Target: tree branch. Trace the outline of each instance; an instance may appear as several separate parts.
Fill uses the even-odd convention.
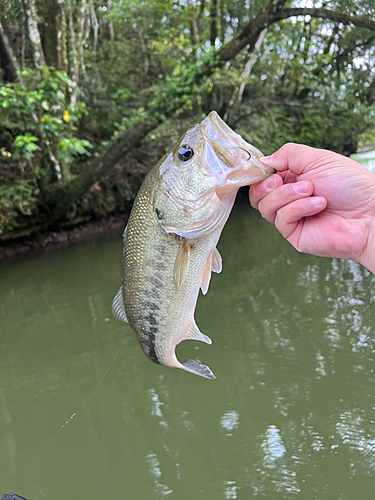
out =
[[[367,18],[357,16],[353,16],[341,13],[326,9],[297,8],[291,8],[289,9],[285,9],[279,13],[279,20],[297,16],[309,16],[318,18],[327,19],[337,23],[350,24],[373,31],[375,31],[375,22]]]
[[[116,139],[107,150],[98,157],[94,159],[80,175],[69,184],[62,198],[55,206],[52,211],[52,216],[56,219],[65,215],[67,208],[86,192],[95,182],[109,173],[113,168],[132,148],[136,147],[145,136],[160,123],[160,119],[154,116],[148,117],[134,126],[130,131]]]
[[[287,0],[270,0],[265,6],[255,19],[253,19],[227,44],[222,47],[216,54],[217,60],[220,62],[225,62],[234,59],[239,52],[248,45],[250,45],[249,52],[252,52],[257,41],[262,31],[267,28],[272,24],[280,19],[280,13],[283,12],[283,7],[286,1]],[[206,63],[201,68],[202,74],[206,75],[210,74],[212,70],[212,66]]]
[[[0,37],[2,40],[3,45],[5,49],[7,56],[15,76],[19,79],[19,72],[20,68],[19,65],[8,38],[0,20]]]
[[[249,44],[250,46],[250,51],[255,44],[262,30],[277,22],[291,17],[304,16],[308,16],[330,20],[337,23],[350,24],[359,27],[375,31],[375,22],[369,19],[357,16],[352,16],[325,9],[297,8],[283,9],[284,0],[274,1],[273,0],[265,7],[256,18],[252,20],[227,44],[220,49],[217,53],[217,58],[219,62],[224,62],[233,60],[240,51]],[[206,64],[201,67],[202,74],[208,75],[213,70],[210,65]]]

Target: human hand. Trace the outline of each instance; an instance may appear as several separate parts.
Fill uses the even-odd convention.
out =
[[[334,257],[356,260],[375,273],[375,175],[353,160],[327,150],[316,149],[303,145],[290,143],[285,145],[271,156],[259,159],[264,165],[275,168],[278,172],[265,180],[250,187],[250,202],[253,207],[259,210],[264,218],[275,225],[279,231],[298,251],[319,256]]]

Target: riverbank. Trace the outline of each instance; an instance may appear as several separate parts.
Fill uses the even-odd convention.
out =
[[[57,246],[91,238],[97,235],[116,230],[121,232],[125,225],[129,214],[117,213],[101,219],[89,221],[70,228],[66,228],[56,231],[48,231],[36,233],[30,236],[13,240],[6,241],[0,243],[0,260],[17,255],[27,253],[45,248],[53,248]]]
[[[30,236],[0,242],[0,261],[5,258],[45,248],[53,248],[59,245],[65,244],[90,238],[100,234],[114,230],[121,232],[125,225],[128,218],[128,213],[118,213],[105,217],[78,224],[69,228],[65,228],[55,231],[49,231],[34,233]],[[362,164],[371,171],[375,173],[375,151],[358,153],[350,157]],[[246,187],[239,190],[239,197],[248,197],[248,192]]]

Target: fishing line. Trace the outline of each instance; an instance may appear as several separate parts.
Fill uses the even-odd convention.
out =
[[[94,389],[88,397],[88,398],[84,400],[80,406],[77,411],[72,414],[51,437],[47,442],[42,448],[30,464],[31,467],[41,455],[48,446],[62,430],[82,409],[85,406],[95,393],[104,380],[117,358],[125,344],[128,338],[127,336],[124,341],[118,350],[110,364],[102,377]]]

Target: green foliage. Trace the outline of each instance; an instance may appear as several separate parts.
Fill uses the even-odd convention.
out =
[[[26,135],[17,135],[12,145],[15,151],[13,155],[13,159],[23,158],[30,161],[33,157],[35,152],[41,149],[36,143],[39,139],[37,137],[33,136],[29,133],[24,134]]]
[[[20,75],[25,83],[25,86],[20,83],[5,83],[0,88],[0,108],[2,116],[0,127],[0,135],[8,139],[12,138],[9,149],[15,159],[21,159],[32,160],[36,152],[41,150],[40,139],[36,136],[41,133],[56,146],[56,155],[63,157],[68,153],[73,155],[87,154],[87,141],[82,143],[81,139],[73,139],[69,147],[61,141],[60,137],[72,137],[77,131],[76,125],[85,112],[85,104],[79,103],[73,107],[67,105],[67,95],[72,83],[65,73],[50,67],[41,67],[42,77],[35,70],[23,69]],[[35,169],[38,176],[39,169]]]
[[[59,141],[59,148],[57,153],[57,157],[65,162],[70,164],[73,163],[75,156],[82,155],[91,156],[91,153],[87,150],[93,146],[88,141],[84,139],[72,138],[64,138]]]
[[[9,185],[0,185],[0,235],[6,230],[10,230],[18,226],[17,220],[16,220],[20,213],[24,215],[31,215],[31,211],[35,208],[35,204],[37,197],[36,188],[25,181],[18,180]]]
[[[73,0],[71,13],[65,1],[55,3],[64,11],[66,20],[72,14],[72,28],[76,30],[75,41],[71,38],[71,29],[66,26],[55,52],[60,51],[60,70],[48,65],[35,71],[30,41],[24,49],[14,43],[18,62],[24,61],[20,76],[23,82],[0,80],[0,185],[15,186],[14,182],[26,178],[29,189],[36,180],[43,191],[55,193],[78,174],[114,140],[149,116],[157,116],[162,123],[129,159],[129,164],[151,166],[185,128],[197,122],[212,109],[229,116],[229,124],[266,153],[270,153],[289,140],[350,154],[362,135],[367,143],[372,141],[375,128],[375,74],[372,67],[375,54],[375,37],[371,31],[316,18],[291,18],[270,26],[249,78],[242,75],[249,56],[245,49],[225,65],[218,65],[217,50],[224,44],[230,42],[243,27],[257,16],[268,0],[239,1],[235,0],[217,1],[179,0],[87,2],[85,23],[79,23],[79,3]],[[325,8],[346,14],[371,18],[371,0],[326,0]],[[2,17],[16,40],[22,30],[25,17],[21,2],[5,2]],[[72,53],[80,66],[77,104],[70,106],[73,83],[63,68],[69,68],[72,79]],[[47,17],[47,2],[38,2],[39,26],[56,22],[57,17]],[[128,183],[127,176],[137,177],[142,168],[128,169],[128,163],[122,176],[113,172],[117,184]],[[80,25],[84,27],[82,52],[74,50]],[[241,102],[231,99],[241,84],[245,84]],[[201,77],[201,65],[211,65],[210,77]],[[109,190],[101,199],[101,205],[114,203]],[[58,159],[62,174],[62,184],[52,160]],[[41,34],[44,47],[48,44],[46,28]],[[129,191],[128,187],[116,185],[116,192]],[[287,2],[287,6],[301,6],[301,1]],[[11,209],[17,213],[17,202],[9,202]],[[17,217],[7,216],[10,225],[17,222]],[[26,191],[21,195],[27,201]]]

